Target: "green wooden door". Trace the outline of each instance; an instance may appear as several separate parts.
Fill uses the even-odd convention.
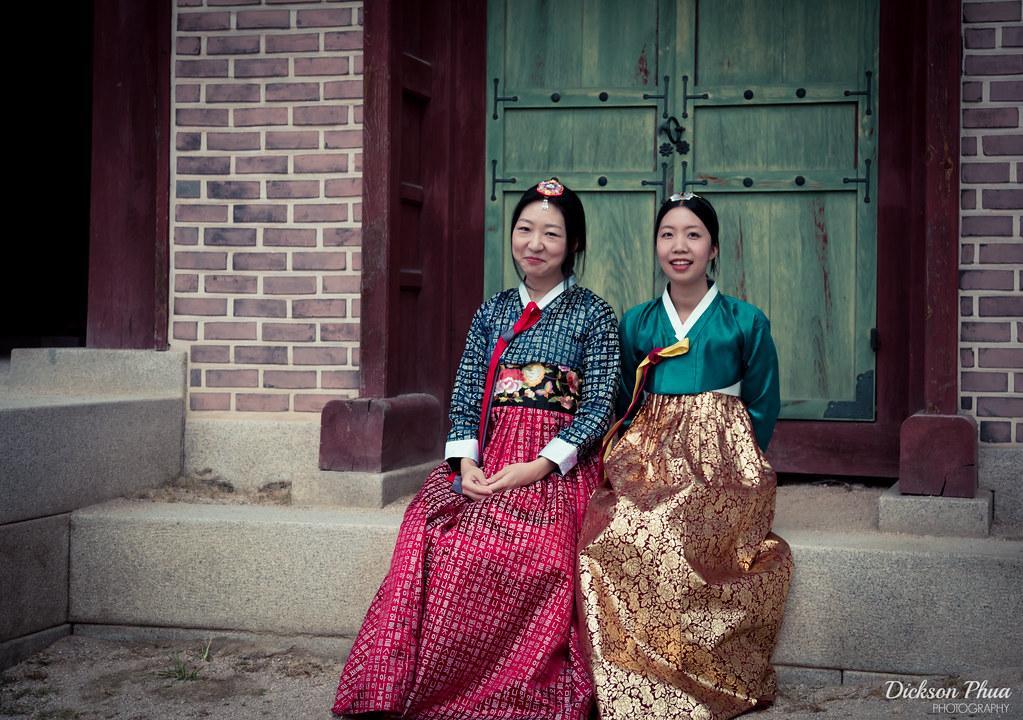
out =
[[[871,341],[875,307],[875,169],[877,0],[647,0],[625,3],[614,0],[490,0],[488,7],[488,77],[491,106],[487,129],[486,291],[490,293],[516,282],[507,236],[510,212],[522,190],[552,173],[581,194],[587,213],[590,250],[581,280],[620,311],[660,293],[663,283],[653,253],[652,220],[663,196],[686,188],[707,196],[718,210],[722,228],[719,279],[722,290],[759,305],[770,315],[782,367],[783,418],[870,420],[874,415],[874,359]],[[667,143],[667,127],[682,128],[676,144]]]

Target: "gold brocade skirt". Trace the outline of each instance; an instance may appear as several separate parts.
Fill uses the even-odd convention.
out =
[[[777,477],[756,443],[748,412],[738,397],[714,393],[682,396],[650,395],[606,462],[606,481],[592,497],[583,526],[580,544],[579,610],[596,686],[596,696],[601,720],[645,718],[724,720],[771,701],[776,693],[776,677],[769,660],[778,636],[793,565],[789,545],[772,532]]]

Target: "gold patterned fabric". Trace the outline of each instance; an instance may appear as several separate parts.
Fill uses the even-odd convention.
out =
[[[739,397],[714,393],[692,395],[650,395],[605,462],[606,481],[592,497],[581,533],[579,603],[602,720],[645,718],[725,720],[773,700],[777,681],[769,659],[776,643],[793,566],[788,544],[771,531],[775,506],[776,476],[757,445],[748,412]]]

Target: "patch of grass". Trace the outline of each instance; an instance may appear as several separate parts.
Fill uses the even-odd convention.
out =
[[[75,720],[81,716],[79,712],[69,708],[58,708],[56,709],[48,709],[39,711],[32,715],[32,720]]]
[[[191,667],[188,662],[183,659],[180,656],[172,660],[173,664],[171,668],[157,672],[157,676],[172,679],[178,681],[194,681],[198,679],[199,669]]]

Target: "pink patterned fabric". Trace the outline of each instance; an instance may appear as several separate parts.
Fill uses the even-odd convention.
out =
[[[336,715],[383,712],[424,720],[584,720],[590,709],[594,689],[575,627],[574,594],[577,536],[589,496],[599,480],[596,456],[591,454],[564,477],[554,472],[539,482],[475,502],[451,492],[446,464],[434,469],[404,515],[389,571],[372,602],[341,676],[333,711]],[[494,408],[482,468],[488,476],[507,464],[534,460],[544,446],[571,422],[573,415],[534,407],[505,407]]]

